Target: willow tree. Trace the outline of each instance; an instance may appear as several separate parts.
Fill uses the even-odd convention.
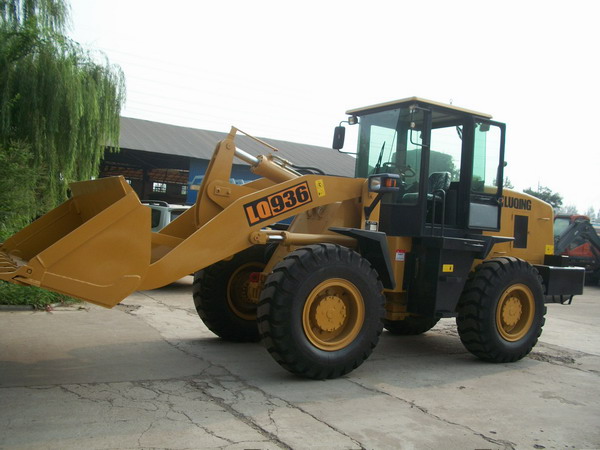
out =
[[[4,185],[13,186],[12,193],[0,192],[0,210],[14,204],[15,199],[6,196],[21,195],[24,199],[32,198],[31,193],[19,192],[18,180],[28,179],[23,188],[33,186],[35,199],[32,209],[22,213],[31,216],[38,215],[62,202],[66,198],[68,182],[89,179],[98,174],[99,166],[106,144],[118,142],[120,110],[124,99],[124,80],[121,70],[106,60],[88,52],[65,35],[69,21],[68,6],[65,0],[0,0],[0,152],[0,161],[7,160],[12,163],[0,167],[0,178],[4,178]],[[16,182],[10,183],[11,176]]]

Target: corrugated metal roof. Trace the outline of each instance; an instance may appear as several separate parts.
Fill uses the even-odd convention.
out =
[[[138,119],[121,117],[121,129],[119,145],[122,149],[130,149],[202,159],[211,159],[216,143],[227,136],[227,132],[219,132],[178,126]],[[280,150],[276,154],[298,166],[307,166],[316,167],[328,174],[344,176],[353,176],[354,172],[355,161],[353,157],[329,148],[264,138],[259,138]],[[236,142],[239,148],[253,155],[267,154],[272,151],[246,136],[237,133]]]

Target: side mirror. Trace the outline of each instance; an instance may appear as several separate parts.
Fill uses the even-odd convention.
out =
[[[333,141],[332,148],[338,150],[342,149],[344,145],[345,135],[345,127],[341,126],[337,126],[336,128],[335,126]]]

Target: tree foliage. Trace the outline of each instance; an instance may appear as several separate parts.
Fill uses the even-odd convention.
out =
[[[21,142],[12,142],[7,148],[3,148],[0,152],[0,243],[15,231],[27,225],[31,217],[35,216],[38,209],[36,188],[46,176],[40,171],[36,171],[30,164],[32,157],[30,147]]]
[[[553,192],[550,188],[543,186],[538,186],[537,190],[533,190],[531,187],[523,190],[528,194],[538,198],[550,204],[555,210],[559,210],[562,205],[563,201],[562,197],[559,193]]]
[[[576,206],[572,204],[567,204],[569,205],[563,206],[561,207],[559,211],[560,214],[573,215],[579,214]]]
[[[590,220],[595,221],[600,221],[600,209],[596,212],[594,208],[590,206],[584,214],[590,218]]]
[[[68,183],[77,180],[88,179],[97,175],[106,143],[118,143],[120,109],[124,99],[124,80],[121,70],[105,61],[97,62],[95,57],[64,35],[68,21],[68,4],[63,0],[0,0],[0,151],[16,165],[26,166],[34,171],[36,206],[30,217],[40,214],[62,202],[66,197]],[[22,157],[16,157],[14,151],[20,148],[23,152]],[[15,179],[22,176],[23,171],[15,170]],[[3,176],[10,176],[5,169]],[[4,209],[6,202],[0,202]],[[22,195],[32,195],[30,191]]]
[[[101,63],[64,34],[69,20],[67,0],[0,0],[0,242],[10,235],[65,199],[69,182],[97,176],[100,161],[107,143],[114,145],[118,142],[120,109],[124,99],[124,79],[121,71],[104,59]],[[0,282],[0,302],[5,303],[43,305],[65,300],[65,296],[51,292]]]
[[[558,212],[561,214],[570,215],[577,215],[581,213],[579,211],[576,205],[570,204],[561,207]],[[592,205],[586,211],[581,214],[587,216],[588,216],[592,222],[600,222],[600,208],[596,211]]]

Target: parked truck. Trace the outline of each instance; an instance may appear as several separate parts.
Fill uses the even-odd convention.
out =
[[[533,197],[503,188],[505,125],[482,113],[413,97],[348,111],[348,124],[359,124],[355,178],[332,176],[315,169],[299,168],[279,157],[271,146],[267,155],[253,156],[235,147],[236,127],[217,145],[193,206],[159,232],[150,232],[150,213],[121,176],[71,184],[72,198],[8,239],[0,248],[0,279],[19,284],[39,286],[110,308],[136,290],[156,289],[194,272],[193,298],[198,314],[211,331],[225,339],[240,341],[261,340],[275,360],[286,369],[301,376],[317,379],[340,377],[361,365],[373,351],[384,328],[396,335],[420,334],[432,328],[441,318],[455,317],[461,341],[470,352],[488,362],[518,361],[531,351],[542,331],[546,309],[544,299],[582,294],[584,269],[565,266],[554,255],[552,207]],[[229,183],[234,156],[244,161],[262,178],[243,185]],[[345,128],[336,127],[333,147],[341,151]],[[294,217],[289,227],[273,225]]]

